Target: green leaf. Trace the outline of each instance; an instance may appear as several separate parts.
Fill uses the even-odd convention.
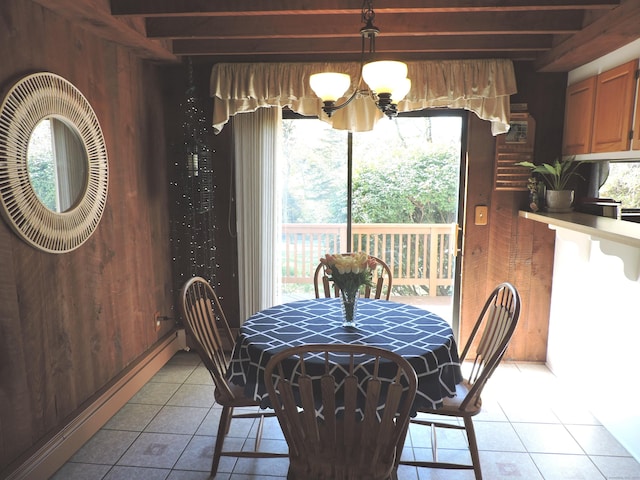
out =
[[[534,169],[536,168],[536,165],[533,163],[529,161],[522,161],[515,164],[517,165]]]

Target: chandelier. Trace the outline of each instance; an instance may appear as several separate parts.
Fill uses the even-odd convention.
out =
[[[407,77],[407,66],[404,62],[392,61],[372,61],[365,64],[365,56],[373,57],[375,53],[375,38],[381,32],[373,23],[375,16],[371,0],[363,0],[361,19],[365,25],[360,29],[361,41],[361,53],[359,78],[354,91],[347,100],[336,106],[336,101],[344,96],[351,83],[350,75],[333,72],[326,72],[310,75],[310,86],[315,93],[323,102],[323,110],[330,118],[333,113],[349,104],[358,94],[370,96],[381,111],[390,118],[397,115],[397,103],[404,98],[411,88],[411,81]],[[361,87],[363,79],[366,84],[365,88]],[[368,52],[365,47],[368,42]]]

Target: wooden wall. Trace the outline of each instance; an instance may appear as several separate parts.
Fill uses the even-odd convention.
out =
[[[173,303],[169,235],[163,103],[164,97],[160,73],[156,67],[142,62],[126,50],[92,36],[53,13],[25,0],[3,0],[0,4],[0,88],[4,93],[19,77],[37,71],[50,71],[66,78],[85,95],[97,114],[105,137],[109,160],[109,193],[104,215],[94,235],[76,251],[59,255],[43,253],[32,248],[15,235],[5,221],[0,221],[0,478],[10,465],[55,432],[87,401],[173,328],[169,321],[157,332],[153,322],[154,313],[170,314]]]
[[[471,114],[469,133],[469,181],[467,195],[466,224],[464,237],[461,312],[461,338],[464,342],[488,295],[496,284],[506,281],[513,283],[521,294],[522,306],[519,324],[505,358],[512,360],[545,362],[546,356],[555,235],[544,225],[518,217],[519,209],[526,209],[528,193],[495,191],[493,187],[495,140],[490,134],[489,124]],[[513,103],[527,103],[529,111],[536,121],[536,134],[534,150],[535,162],[548,161],[560,155],[566,79],[566,74],[536,74],[529,64],[515,64],[518,93],[511,98]],[[474,226],[474,209],[476,205],[489,205],[488,226]]]

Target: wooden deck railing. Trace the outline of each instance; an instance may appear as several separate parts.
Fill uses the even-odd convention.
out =
[[[440,287],[450,287],[453,283],[455,254],[456,250],[456,224],[353,224],[352,229],[352,251],[363,251],[383,259],[392,269],[394,287],[410,286],[427,290],[429,296],[436,296]],[[283,283],[310,284],[320,257],[327,253],[345,252],[346,248],[346,226],[342,224],[283,224]]]

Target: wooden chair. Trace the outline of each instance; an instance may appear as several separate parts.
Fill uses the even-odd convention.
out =
[[[288,445],[290,462],[287,480],[377,480],[396,479],[397,458],[402,450],[417,386],[417,378],[414,368],[399,355],[377,347],[339,344],[316,344],[289,348],[275,355],[265,367],[265,384]],[[384,379],[378,376],[383,364],[385,371]],[[367,370],[362,366],[365,362],[368,366]]]
[[[460,357],[461,362],[467,361],[472,365],[468,378],[456,386],[456,397],[444,399],[443,407],[434,410],[424,409],[418,411],[430,415],[462,418],[464,425],[437,422],[429,419],[412,418],[410,423],[431,426],[431,432],[433,461],[400,461],[400,464],[422,467],[452,469],[465,469],[474,470],[476,480],[482,479],[478,448],[472,418],[481,411],[481,393],[485,385],[501,361],[516,327],[520,312],[520,297],[515,287],[508,283],[502,283],[495,288],[487,300],[475,325]],[[462,429],[466,431],[472,465],[438,462],[437,450],[436,428]],[[478,343],[474,341],[477,335],[480,335]]]
[[[194,277],[187,281],[181,290],[180,303],[186,331],[192,340],[198,354],[211,375],[215,386],[214,395],[216,403],[222,406],[222,410],[215,443],[211,471],[211,479],[216,474],[221,456],[246,457],[287,457],[282,453],[258,452],[265,416],[275,416],[274,411],[256,411],[252,413],[234,414],[234,407],[258,407],[260,403],[243,395],[243,388],[230,383],[225,379],[229,364],[229,358],[224,349],[231,351],[235,342],[228,323],[215,291],[207,281],[200,277]],[[223,451],[224,440],[233,418],[257,418],[259,422],[256,435],[254,451]]]
[[[393,277],[390,267],[382,260],[377,257],[369,255],[378,263],[378,267],[373,273],[372,280],[374,288],[367,286],[361,294],[366,298],[371,298],[380,299],[383,295],[383,290],[385,288],[384,299],[389,301],[391,290]],[[319,263],[314,272],[314,289],[316,298],[320,298],[320,287],[322,284],[322,289],[325,298],[338,297],[340,293],[338,287],[330,285],[330,281],[324,271],[323,264]]]

